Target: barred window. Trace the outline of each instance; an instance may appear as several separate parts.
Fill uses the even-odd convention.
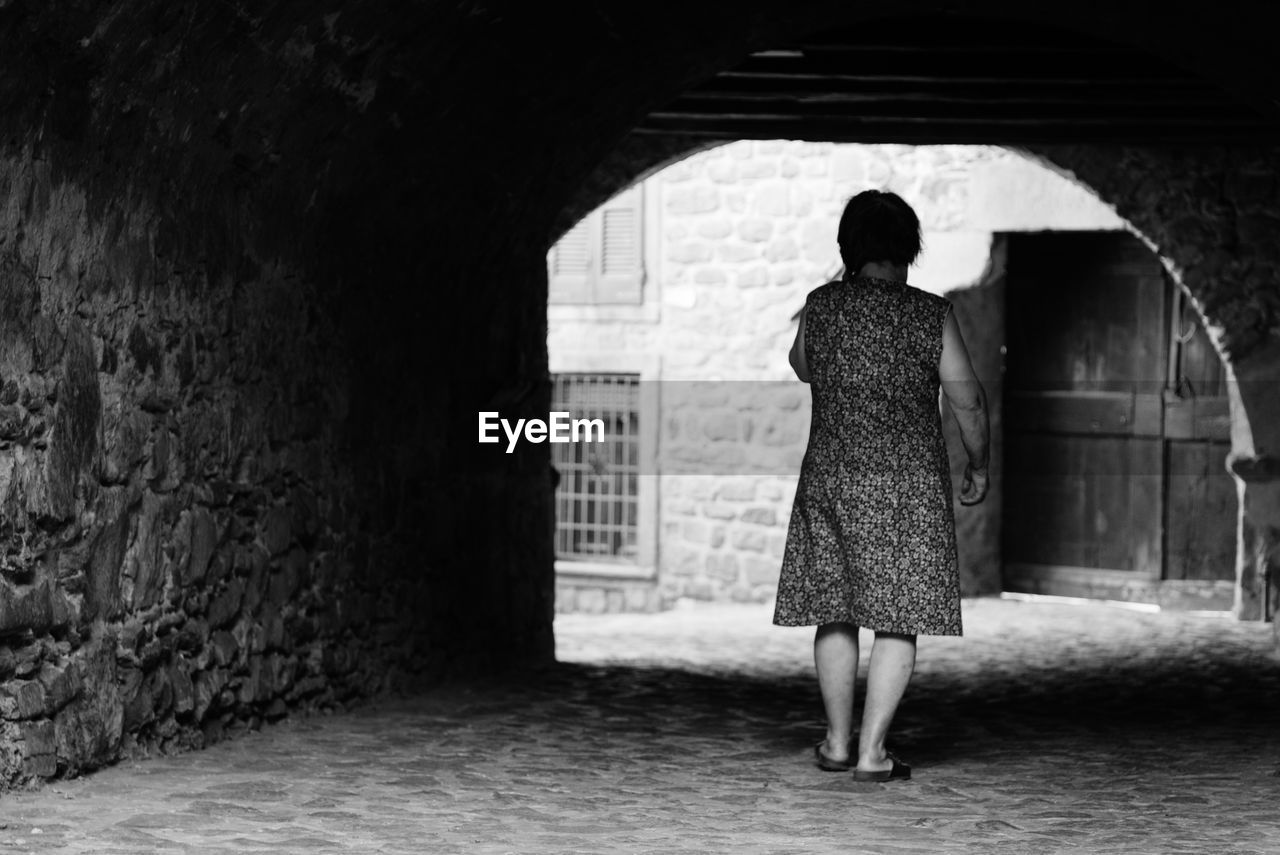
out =
[[[555,553],[558,559],[636,564],[638,558],[640,449],[639,440],[639,375],[614,373],[569,373],[553,375],[552,411],[569,413],[572,419],[601,419],[604,424],[604,441],[551,444],[553,463],[559,474],[556,501]]]

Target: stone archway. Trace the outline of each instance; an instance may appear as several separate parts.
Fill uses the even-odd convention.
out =
[[[650,380],[722,378],[726,370],[733,374],[745,340],[752,354],[771,354],[784,331],[751,333],[761,327],[758,318],[730,338],[718,324],[731,322],[715,313],[707,317],[705,306],[734,306],[720,290],[726,284],[737,295],[737,278],[750,283],[736,302],[755,307],[748,314],[785,317],[774,304],[798,304],[807,288],[830,277],[828,254],[834,254],[833,238],[818,241],[817,235],[839,215],[832,200],[867,186],[893,185],[919,210],[926,225],[926,247],[937,247],[912,274],[918,285],[954,299],[974,358],[995,397],[991,413],[998,422],[1005,346],[1004,246],[1019,233],[1091,231],[1136,230],[1113,212],[1092,190],[1038,156],[1012,148],[964,147],[865,147],[837,143],[803,144],[744,141],[721,152],[701,151],[670,164],[667,147],[652,150],[665,161],[654,168],[641,168],[642,194],[628,194],[645,201],[649,285],[643,305],[651,311],[633,316],[617,311],[598,317],[571,307],[552,306],[552,364],[568,365],[570,361],[619,360],[623,353],[635,360],[655,359]],[[1091,585],[1115,586],[1092,596],[1158,600],[1173,608],[1224,608],[1231,608],[1232,590],[1237,592],[1237,611],[1249,592],[1222,581],[1236,570],[1223,539],[1234,542],[1236,501],[1228,498],[1231,480],[1224,466],[1226,398],[1200,404],[1201,428],[1191,426],[1191,395],[1203,395],[1198,378],[1185,394],[1169,387],[1176,399],[1166,399],[1167,417],[1152,424],[1149,417],[1142,418],[1142,436],[1155,436],[1169,467],[1150,513],[1142,512],[1143,542],[1155,538],[1155,565],[1145,558],[1145,545],[1132,558],[1136,578],[1114,569],[1107,583],[1099,575]],[[689,495],[680,494],[679,473],[688,466],[725,459],[735,439],[722,435],[724,428],[688,419],[697,406],[682,408],[684,427],[664,431],[658,469],[676,481],[664,484],[661,530],[657,578],[664,597],[689,595],[704,598],[755,598],[768,595],[768,570],[748,547],[738,551],[732,541],[775,536],[773,529],[730,519],[725,540],[727,504],[702,510],[720,515],[710,523],[722,534],[709,543],[705,534],[683,538],[679,533],[693,501],[710,489],[704,481]],[[962,589],[971,594],[1001,591],[1001,513],[996,502],[956,514],[962,526]],[[757,492],[779,492],[774,484],[762,489],[755,481],[761,476],[786,474],[760,465],[748,438],[761,432],[757,404],[732,414],[717,409],[716,419],[739,419],[742,434],[734,448],[746,464],[741,471],[715,469],[729,495],[752,495],[756,506],[772,504]],[[578,568],[565,584],[565,608],[573,609],[573,587],[593,595],[591,609],[605,602],[598,594],[623,584],[617,580],[579,578]],[[738,231],[746,228],[758,242],[766,225],[761,216],[770,221],[770,234],[806,235],[796,263],[782,248],[740,239]],[[1007,590],[1039,590],[1052,593],[1076,593],[1080,583],[1031,582],[1019,576]],[[1143,312],[1155,320],[1143,325],[1145,335],[1166,336],[1159,286]],[[1120,498],[1109,498],[1110,511],[1095,510],[1111,522],[1105,529],[1121,531],[1116,513],[1139,513]],[[932,180],[917,186],[929,172],[927,163],[947,163],[938,179],[957,189],[937,197]],[[1147,272],[1164,266],[1166,282],[1181,284],[1170,264],[1147,254]],[[1166,382],[1166,374],[1183,359],[1162,355],[1174,360],[1142,383],[1144,397],[1150,395],[1149,381]],[[691,437],[716,427],[705,450],[688,444]],[[800,208],[780,203],[774,197],[789,184]],[[730,554],[735,567],[751,567],[750,583],[726,569]],[[789,506],[780,496],[769,518],[785,520]],[[1083,580],[1090,572],[1082,568],[1062,568],[1067,578]],[[1153,340],[1142,352],[1162,353],[1173,344]],[[1207,528],[1186,527],[1177,521],[1189,512]],[[1117,247],[1123,243],[1105,240],[1073,246]],[[1201,337],[1194,353],[1205,354],[1213,348]],[[700,334],[681,336],[682,325],[695,324]],[[867,157],[877,163],[876,178],[868,177]],[[666,425],[665,411],[652,413],[653,420]],[[984,165],[977,177],[969,172],[969,163]],[[1086,523],[1061,520],[1065,531]],[[978,233],[986,234],[979,248],[971,244]],[[708,246],[702,236],[723,236]],[[1142,440],[1143,454],[1151,453],[1149,440]],[[1187,482],[1190,465],[1200,475]],[[755,290],[761,283],[772,283],[765,293]],[[1220,413],[1209,428],[1207,413]],[[741,378],[761,380],[764,376],[747,373]],[[1204,512],[1187,511],[1205,501]],[[1134,375],[1124,374],[1114,379],[1130,382]],[[990,243],[1000,231],[999,250]],[[1151,238],[1136,233],[1141,242],[1152,244]],[[767,399],[772,391],[762,388],[758,395]],[[723,207],[727,198],[735,199],[732,209]],[[627,174],[625,169],[611,169],[615,176]],[[1094,511],[1084,512],[1092,527]],[[1110,556],[1114,547],[1097,547]],[[1036,574],[1056,569],[1038,566]],[[1215,446],[1199,445],[1213,437]],[[778,377],[791,377],[784,367]],[[1171,481],[1169,471],[1182,473]],[[1115,440],[1101,441],[1109,449]],[[762,507],[751,510],[759,518]],[[681,399],[679,388],[670,393]]]
[[[1280,156],[1269,150],[1214,149],[1210,152],[1162,150],[1148,147],[1041,146],[1025,150],[1028,155],[1082,183],[1117,210],[1159,255],[1169,272],[1189,294],[1232,377],[1232,452],[1227,465],[1237,480],[1240,503],[1235,614],[1244,620],[1270,619],[1276,613],[1280,556],[1280,459],[1280,342],[1274,329],[1277,314],[1276,279],[1280,269],[1280,212],[1275,175],[1280,168]],[[594,200],[699,148],[692,140],[677,138],[662,141],[629,136],[590,177],[562,217],[590,209]]]

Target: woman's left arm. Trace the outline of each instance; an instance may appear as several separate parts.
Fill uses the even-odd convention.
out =
[[[800,313],[797,333],[789,354],[789,361],[798,378],[805,383],[810,382],[810,375],[805,357],[804,333],[806,324],[807,312],[807,303]]]

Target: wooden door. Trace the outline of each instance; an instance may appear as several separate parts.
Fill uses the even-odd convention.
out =
[[[1221,376],[1205,366],[1213,353],[1202,331],[1172,335],[1172,322],[1186,324],[1158,260],[1138,240],[1123,232],[1012,235],[1008,247],[1005,418],[1004,584],[1007,590],[1175,604],[1170,580],[1198,579],[1193,591],[1177,592],[1203,608],[1222,607],[1218,580],[1233,577],[1233,559],[1222,566],[1221,550],[1227,539],[1234,551],[1234,502],[1203,514],[1207,500],[1222,505],[1222,489],[1232,484],[1221,464],[1226,448],[1194,423],[1208,421],[1216,430]],[[1196,371],[1203,396],[1188,406],[1183,369]],[[1215,454],[1221,478],[1211,471]]]

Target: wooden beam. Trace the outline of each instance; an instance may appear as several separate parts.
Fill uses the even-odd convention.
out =
[[[864,83],[921,84],[944,86],[994,85],[1011,86],[1129,87],[1183,85],[1185,81],[1144,77],[1094,77],[1080,69],[1062,70],[1054,75],[1037,77],[972,72],[957,68],[945,74],[923,73],[918,68],[910,73],[890,73],[883,70],[798,70],[793,71],[736,69],[719,74],[713,80],[720,82],[739,79],[776,82],[791,81]],[[1197,81],[1186,81],[1185,85],[1194,86]]]
[[[919,99],[990,100],[1025,100],[1040,103],[1066,103],[1101,100],[1138,103],[1178,103],[1193,104],[1224,101],[1222,94],[1210,85],[1196,81],[1164,83],[1080,80],[1055,82],[1006,79],[992,82],[974,82],[959,77],[922,81],[906,81],[873,76],[855,79],[831,76],[757,75],[728,71],[682,94],[686,98],[759,98],[816,96]]]
[[[765,121],[748,118],[729,119],[722,117],[700,120],[683,117],[664,118],[651,116],[634,130],[639,134],[680,134],[694,138],[731,140],[740,139],[791,139],[838,142],[925,144],[1075,144],[1214,145],[1244,144],[1253,145],[1280,145],[1280,135],[1274,126],[1240,126],[1196,125],[1168,126],[1139,123],[1090,124],[1074,122],[1050,125],[1041,123],[988,123],[977,119],[968,122],[904,121],[883,120],[877,122],[841,121],[813,121],[791,118],[779,118]]]
[[[820,116],[832,113],[879,116],[908,116],[926,118],[960,117],[994,119],[1042,116],[1049,120],[1101,119],[1218,121],[1228,123],[1258,123],[1266,120],[1230,104],[1215,101],[1194,103],[1172,101],[1159,103],[1090,99],[1046,101],[1038,98],[1013,99],[922,96],[911,98],[876,95],[870,93],[763,97],[713,97],[704,93],[689,93],[662,107],[658,112],[666,114],[713,115],[765,115],[777,113]]]
[[[648,121],[689,121],[713,123],[719,121],[802,121],[814,123],[847,124],[893,123],[914,124],[1017,126],[1072,126],[1076,125],[1154,127],[1166,128],[1197,127],[1238,128],[1280,130],[1280,125],[1245,115],[1199,115],[1182,111],[1142,111],[1124,112],[1082,111],[974,110],[947,104],[940,105],[915,102],[901,106],[908,109],[887,109],[850,111],[838,111],[838,105],[827,104],[772,103],[765,105],[752,105],[749,111],[733,104],[688,105],[678,102],[648,114]]]
[[[855,54],[817,52],[796,56],[752,56],[731,70],[741,73],[808,74],[831,74],[923,79],[946,79],[951,77],[1037,80],[1048,79],[1121,79],[1131,81],[1164,81],[1186,79],[1186,75],[1154,62],[1139,61],[1128,55],[1076,57],[1030,50],[1022,53],[989,54],[969,53],[954,55],[923,53],[916,55],[866,52]]]

